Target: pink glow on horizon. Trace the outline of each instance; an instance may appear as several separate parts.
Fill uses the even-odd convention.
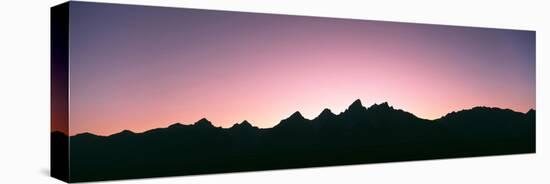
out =
[[[138,132],[170,125],[177,122],[191,124],[202,118],[208,118],[215,126],[229,127],[246,119],[257,127],[266,128],[273,126],[296,111],[300,111],[306,118],[313,119],[326,107],[337,114],[343,111],[356,99],[361,99],[366,108],[375,103],[387,102],[396,108],[405,110],[425,119],[436,119],[450,112],[480,106],[507,108],[523,112],[535,107],[534,64],[524,52],[512,46],[489,48],[495,45],[516,44],[505,37],[495,37],[496,43],[480,40],[488,37],[476,29],[435,27],[435,31],[425,25],[419,25],[338,20],[330,19],[324,21],[314,18],[294,18],[284,17],[281,21],[266,25],[253,25],[231,32],[233,28],[227,28],[226,33],[204,32],[205,36],[191,45],[192,36],[187,37],[171,25],[152,30],[156,26],[144,25],[131,30],[130,34],[114,35],[108,30],[91,33],[76,31],[71,39],[76,43],[72,52],[71,78],[70,135],[86,132],[102,135],[109,135],[127,129]],[[92,26],[104,28],[101,16],[96,22],[75,16],[72,20]],[[153,32],[163,32],[153,39],[145,39]],[[299,26],[306,21],[308,26]],[[463,35],[459,40],[455,35]],[[164,30],[176,30],[168,33]]]

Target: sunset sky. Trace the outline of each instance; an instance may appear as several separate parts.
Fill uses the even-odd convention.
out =
[[[337,113],[343,111],[356,99],[361,99],[365,106],[386,101],[396,108],[408,111],[422,118],[436,119],[449,112],[477,106],[508,108],[523,112],[535,107],[535,32],[525,31],[355,20],[184,9],[83,3],[72,3],[70,17],[70,135],[87,132],[106,136],[127,129],[138,132],[169,125],[178,122],[189,124],[206,117],[217,126],[228,127],[245,119],[259,127],[265,128],[273,126],[296,111],[300,111],[306,118],[314,118],[326,107]]]

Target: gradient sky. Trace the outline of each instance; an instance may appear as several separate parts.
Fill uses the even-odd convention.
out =
[[[314,118],[326,107],[336,113],[341,112],[356,99],[361,99],[365,106],[386,101],[397,108],[406,110],[422,118],[436,119],[449,112],[477,106],[489,106],[507,108],[522,112],[535,107],[535,32],[525,31],[354,20],[183,9],[116,5],[73,2],[71,6],[70,33],[70,135],[88,132],[107,136],[125,129],[139,132],[180,122],[188,125],[204,117],[218,126],[227,127],[246,119],[256,126],[265,128],[273,126],[296,111],[300,111],[307,118]]]

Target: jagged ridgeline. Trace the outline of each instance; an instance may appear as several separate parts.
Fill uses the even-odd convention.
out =
[[[431,159],[535,152],[535,111],[531,110],[525,114],[507,109],[480,107],[450,113],[436,120],[421,119],[406,111],[395,109],[386,103],[376,104],[366,108],[357,99],[343,113],[335,114],[328,109],[323,110],[318,117],[311,120],[304,118],[298,111],[272,128],[260,129],[245,121],[226,128],[215,127],[205,118],[191,125],[175,124],[165,128],[159,128],[140,133],[125,131],[108,136],[99,136],[88,133],[70,136],[70,181],[87,181],[212,173],[305,167]],[[62,139],[61,133],[54,132],[55,137]]]

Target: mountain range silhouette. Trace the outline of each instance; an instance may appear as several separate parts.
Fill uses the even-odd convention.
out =
[[[421,119],[408,112],[394,108],[387,103],[375,104],[367,108],[363,106],[360,100],[355,100],[344,112],[337,114],[326,108],[314,119],[306,119],[297,111],[273,127],[262,129],[254,126],[245,120],[228,128],[215,127],[210,121],[204,118],[193,124],[188,125],[177,123],[164,128],[159,128],[137,133],[127,130],[108,136],[100,136],[89,133],[84,133],[68,137],[60,132],[52,132],[52,149],[61,148],[68,142],[70,161],[66,164],[70,167],[68,179],[72,182],[136,178],[245,171],[354,164],[462,157],[523,153],[535,153],[535,109],[523,114],[507,109],[480,107],[450,113],[436,120]],[[58,160],[68,156],[61,153]]]

